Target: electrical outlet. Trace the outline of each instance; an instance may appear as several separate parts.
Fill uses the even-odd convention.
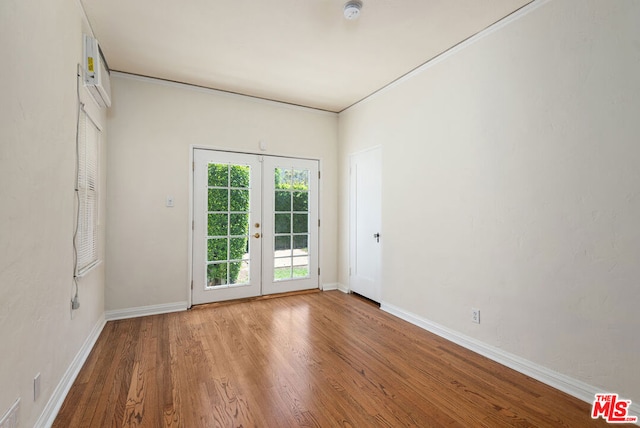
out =
[[[39,372],[34,378],[33,382],[34,400],[35,401],[39,398],[41,389],[41,376]]]
[[[475,308],[472,308],[472,322],[480,324],[480,310]]]
[[[18,415],[19,409],[20,399],[19,397],[12,406],[0,419],[0,428],[18,428]]]

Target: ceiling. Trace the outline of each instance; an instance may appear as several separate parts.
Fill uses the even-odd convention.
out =
[[[111,69],[124,72],[196,85],[335,112],[339,112],[371,94],[441,53],[520,8],[532,0],[365,0],[360,17],[352,21],[345,20],[342,12],[346,0],[182,0],[81,0],[91,26]]]

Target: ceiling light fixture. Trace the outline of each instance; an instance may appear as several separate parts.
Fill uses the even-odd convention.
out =
[[[345,4],[344,9],[344,17],[348,20],[356,20],[360,13],[363,3],[359,0],[350,0]]]

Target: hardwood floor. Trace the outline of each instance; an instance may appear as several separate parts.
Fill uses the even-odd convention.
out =
[[[603,420],[591,420],[589,405],[385,313],[363,299],[335,291],[218,305],[195,307],[191,311],[108,322],[68,395],[53,426],[58,427],[338,427],[441,427],[562,426],[567,427],[606,426]]]

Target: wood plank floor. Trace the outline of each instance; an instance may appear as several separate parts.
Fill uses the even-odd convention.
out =
[[[228,304],[197,307],[191,311],[108,322],[68,395],[53,426],[58,427],[387,427],[499,427],[503,426],[568,427],[606,426],[603,420],[591,420],[589,405],[383,312],[365,300],[336,291],[331,291]]]

